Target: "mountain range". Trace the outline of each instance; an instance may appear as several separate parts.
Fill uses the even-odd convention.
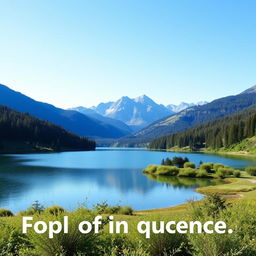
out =
[[[28,113],[33,116],[40,119],[48,121],[60,126],[69,131],[81,136],[92,138],[119,138],[126,135],[131,133],[118,128],[117,127],[94,118],[87,116],[76,111],[70,110],[65,110],[46,103],[40,102],[33,99],[19,92],[13,90],[4,85],[0,84],[0,104],[8,107],[16,111]]]
[[[209,121],[231,115],[256,104],[256,85],[237,95],[217,99],[209,103],[204,102],[200,102],[196,104],[190,103],[182,103],[179,105],[166,105],[158,104],[145,95],[133,99],[125,96],[114,102],[101,103],[96,106],[89,108],[81,107],[65,110],[46,103],[37,101],[19,92],[13,90],[4,85],[0,84],[0,104],[8,107],[19,112],[27,113],[36,118],[47,121],[60,126],[66,130],[83,137],[100,140],[105,140],[115,146],[145,146],[153,139],[163,136],[184,131]]]
[[[236,113],[253,105],[256,104],[256,86],[254,86],[237,95],[217,99],[211,102],[201,106],[195,106],[185,109],[178,113],[162,119],[155,122],[151,124],[145,128],[133,134],[123,138],[119,139],[117,143],[114,144],[117,146],[131,146],[146,145],[150,141],[155,138],[170,134],[184,131],[192,127],[206,122],[212,120],[230,115]]]
[[[161,104],[158,104],[146,95],[143,95],[136,98],[130,98],[126,96],[122,97],[114,102],[101,103],[96,106],[90,108],[86,108],[81,106],[72,109],[100,120],[107,122],[111,121],[116,120],[120,121],[127,126],[133,131],[137,131],[145,127],[158,120],[168,116],[172,115],[185,109],[197,105],[202,105],[207,102],[193,103],[188,103],[182,102],[181,104],[177,105],[172,104],[165,106]],[[109,119],[102,119],[107,118]]]

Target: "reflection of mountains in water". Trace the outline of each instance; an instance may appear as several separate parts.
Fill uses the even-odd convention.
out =
[[[0,199],[5,198],[14,193],[20,196],[27,190],[46,185],[49,186],[54,186],[54,183],[65,181],[71,182],[78,185],[78,184],[84,183],[86,187],[89,183],[95,184],[100,187],[111,188],[117,189],[123,193],[131,192],[132,191],[141,194],[145,194],[153,188],[160,185],[155,182],[148,179],[143,175],[139,169],[91,169],[69,168],[41,167],[43,166],[31,166],[21,165],[25,161],[8,156],[0,156],[0,182],[1,186],[0,193]]]
[[[151,176],[142,174],[141,169],[126,169],[122,168],[116,169],[98,169],[66,168],[46,167],[38,166],[24,165],[24,161],[14,157],[8,156],[0,156],[0,201],[2,202],[10,197],[23,198],[25,194],[37,188],[47,188],[52,189],[57,188],[60,183],[63,188],[68,187],[69,184],[73,184],[73,187],[79,189],[79,193],[83,194],[83,188],[85,190],[94,186],[106,189],[115,189],[125,195],[126,195],[130,192],[134,192],[138,195],[146,195],[156,188],[160,186],[172,187],[178,189],[188,189],[215,184],[213,180],[202,179],[182,178],[173,177]]]

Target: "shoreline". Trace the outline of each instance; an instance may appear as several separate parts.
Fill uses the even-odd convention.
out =
[[[215,185],[197,188],[194,190],[202,195],[213,194],[217,194],[223,197],[232,202],[241,199],[246,199],[252,195],[256,198],[256,177],[248,176],[244,176],[246,177],[238,178],[224,178],[225,184]],[[180,204],[173,206],[160,208],[156,208],[145,210],[137,210],[133,212],[138,215],[145,214],[164,212],[181,211],[182,211],[186,210],[189,206],[189,202]],[[241,189],[235,189],[240,186],[243,185],[245,186],[240,188]],[[201,198],[200,200],[196,200],[196,202],[198,202],[202,200]],[[230,191],[227,187],[231,188]]]

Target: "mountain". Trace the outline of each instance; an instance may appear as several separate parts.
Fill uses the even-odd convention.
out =
[[[245,94],[256,93],[256,85],[253,86],[246,90],[241,93],[241,94]]]
[[[169,109],[172,112],[177,113],[183,110],[193,106],[204,105],[208,103],[205,101],[200,101],[202,102],[194,103],[188,103],[182,102],[178,105],[170,104],[166,106],[168,110]]]
[[[118,128],[87,116],[76,111],[69,110],[65,110],[61,109],[49,104],[36,101],[32,99],[1,84],[0,85],[0,104],[10,107],[10,108],[20,112],[25,112],[30,114],[40,119],[48,121],[60,126],[69,131],[82,136],[93,138],[118,138],[123,136],[127,134],[122,130],[118,129]]]
[[[145,145],[151,140],[168,134],[181,132],[186,130],[192,127],[203,123],[212,120],[230,115],[238,112],[251,106],[256,103],[256,92],[253,92],[255,87],[253,87],[240,94],[234,96],[230,96],[218,99],[204,105],[200,106],[196,106],[188,108],[176,114],[160,120],[137,132],[132,135],[122,138],[115,144],[118,146],[124,146]]]
[[[25,153],[47,151],[60,151],[95,150],[95,141],[80,137],[67,131],[60,127],[48,122],[37,119],[28,114],[17,112],[5,106],[0,105],[0,153]]]
[[[145,95],[132,99],[126,96],[121,98],[115,102],[102,103],[95,107],[90,108],[95,111],[102,116],[122,121],[123,122],[134,130],[138,130],[150,124],[155,121],[168,116],[174,113],[163,105],[155,103],[152,99]]]
[[[131,128],[127,125],[121,121],[103,116],[99,114],[94,110],[89,108],[85,108],[85,107],[80,106],[78,107],[72,108],[69,110],[74,110],[79,112],[87,116],[95,119],[99,121],[103,122],[112,126],[115,127],[121,131],[126,135],[130,134],[133,132]]]
[[[236,149],[236,151],[245,150],[250,148],[247,147],[248,143],[244,143],[238,146],[234,144],[239,143],[244,140],[249,139],[255,136],[256,126],[256,104],[250,107],[235,114],[221,118],[211,121],[205,123],[194,127],[184,132],[173,134],[166,136],[158,138],[150,142],[149,148],[154,149],[169,149],[175,147],[182,148],[187,147],[192,150],[205,149],[205,148],[210,149],[219,150],[220,148],[228,150],[228,149],[232,150]],[[249,150],[256,150],[255,138],[254,141],[254,145]]]

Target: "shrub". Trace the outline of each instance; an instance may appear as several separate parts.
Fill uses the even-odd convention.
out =
[[[217,172],[219,168],[224,167],[224,165],[219,163],[217,163],[213,165],[213,168],[215,172]]]
[[[212,171],[213,165],[212,163],[204,163],[200,165],[200,169],[204,170],[209,173],[213,172]]]
[[[18,215],[23,216],[30,216],[35,214],[35,211],[30,207],[26,210],[20,211],[18,214]]]
[[[195,169],[191,168],[184,168],[180,170],[179,175],[181,177],[195,177],[197,173]]]
[[[122,206],[121,208],[120,206],[119,213],[119,214],[126,215],[132,215],[133,214],[133,210],[132,207],[128,206]]]
[[[245,168],[245,170],[248,174],[252,176],[256,176],[256,166],[249,166]]]
[[[152,174],[156,172],[158,167],[157,165],[148,165],[146,169],[143,170],[144,173],[147,173]]]
[[[30,253],[32,246],[31,242],[27,239],[26,235],[21,233],[21,231],[20,231],[12,225],[5,223],[1,223],[0,226],[0,255],[3,256],[22,256],[21,251],[22,249],[24,252],[25,248],[29,253],[25,255],[27,256],[34,256]],[[39,254],[36,255],[39,256]],[[24,254],[22,255],[25,256]]]
[[[193,168],[194,169],[195,168],[195,164],[192,162],[188,162],[184,163],[184,168]]]
[[[207,171],[202,169],[200,170],[198,170],[196,174],[196,177],[201,178],[205,178],[209,176]]]
[[[225,176],[223,172],[219,170],[218,170],[215,175],[215,177],[223,179],[224,177],[225,179]]]
[[[82,234],[77,227],[81,222],[85,220],[91,222],[93,221],[96,215],[92,213],[85,215],[83,210],[79,209],[78,210],[70,213],[69,216],[68,228],[69,232],[67,233],[61,233],[53,236],[53,238],[49,238],[49,235],[46,231],[44,234],[40,234],[36,233],[33,229],[30,229],[27,234],[28,237],[39,253],[39,255],[78,255],[95,256],[99,255],[98,252],[99,235],[102,234],[103,229],[105,224],[107,223],[106,219],[102,220],[103,225],[100,226],[99,234],[96,234],[93,230],[86,234]],[[42,214],[40,218],[36,216],[33,221],[41,220],[46,222],[53,221],[59,221],[63,224],[63,214],[51,216]]]
[[[234,204],[234,206],[230,207],[225,203],[223,199],[215,195],[214,196],[206,198],[202,203],[194,204],[194,210],[191,217],[192,220],[196,219],[201,222],[204,222],[209,220],[218,221],[223,221],[228,225],[226,226],[236,231],[231,234],[227,233],[223,234],[219,234],[215,232],[213,234],[197,233],[192,234],[188,233],[189,241],[193,249],[193,255],[204,256],[223,255],[239,255],[250,256],[255,255],[255,242],[253,241],[256,235],[249,234],[252,223],[255,223],[252,212],[255,214],[255,210],[249,209],[249,208],[245,211],[244,207],[238,207],[239,204]],[[241,237],[239,234],[241,229]]]
[[[159,166],[157,169],[156,173],[154,174],[160,175],[175,176],[179,173],[179,168],[178,168],[174,166]]]
[[[13,216],[13,214],[10,210],[2,208],[1,210],[0,208],[0,217],[8,217]]]
[[[216,173],[217,177],[224,178],[228,176],[230,176],[234,174],[234,170],[232,168],[226,167],[220,167]]]
[[[63,208],[60,206],[59,206],[55,205],[57,206],[52,206],[45,209],[45,212],[53,215],[57,215],[64,212],[65,211],[64,208]]]
[[[121,207],[119,206],[107,206],[104,211],[103,213],[108,214],[118,214],[120,210]]]
[[[233,174],[235,178],[236,176],[238,179],[241,175],[241,172],[239,170],[235,170]]]
[[[44,211],[44,207],[38,202],[40,201],[35,201],[28,209],[24,211],[20,211],[19,214],[19,215],[23,216],[27,216],[31,215],[40,214]]]
[[[234,174],[234,169],[230,168],[226,168],[227,175],[231,176],[232,175]]]

